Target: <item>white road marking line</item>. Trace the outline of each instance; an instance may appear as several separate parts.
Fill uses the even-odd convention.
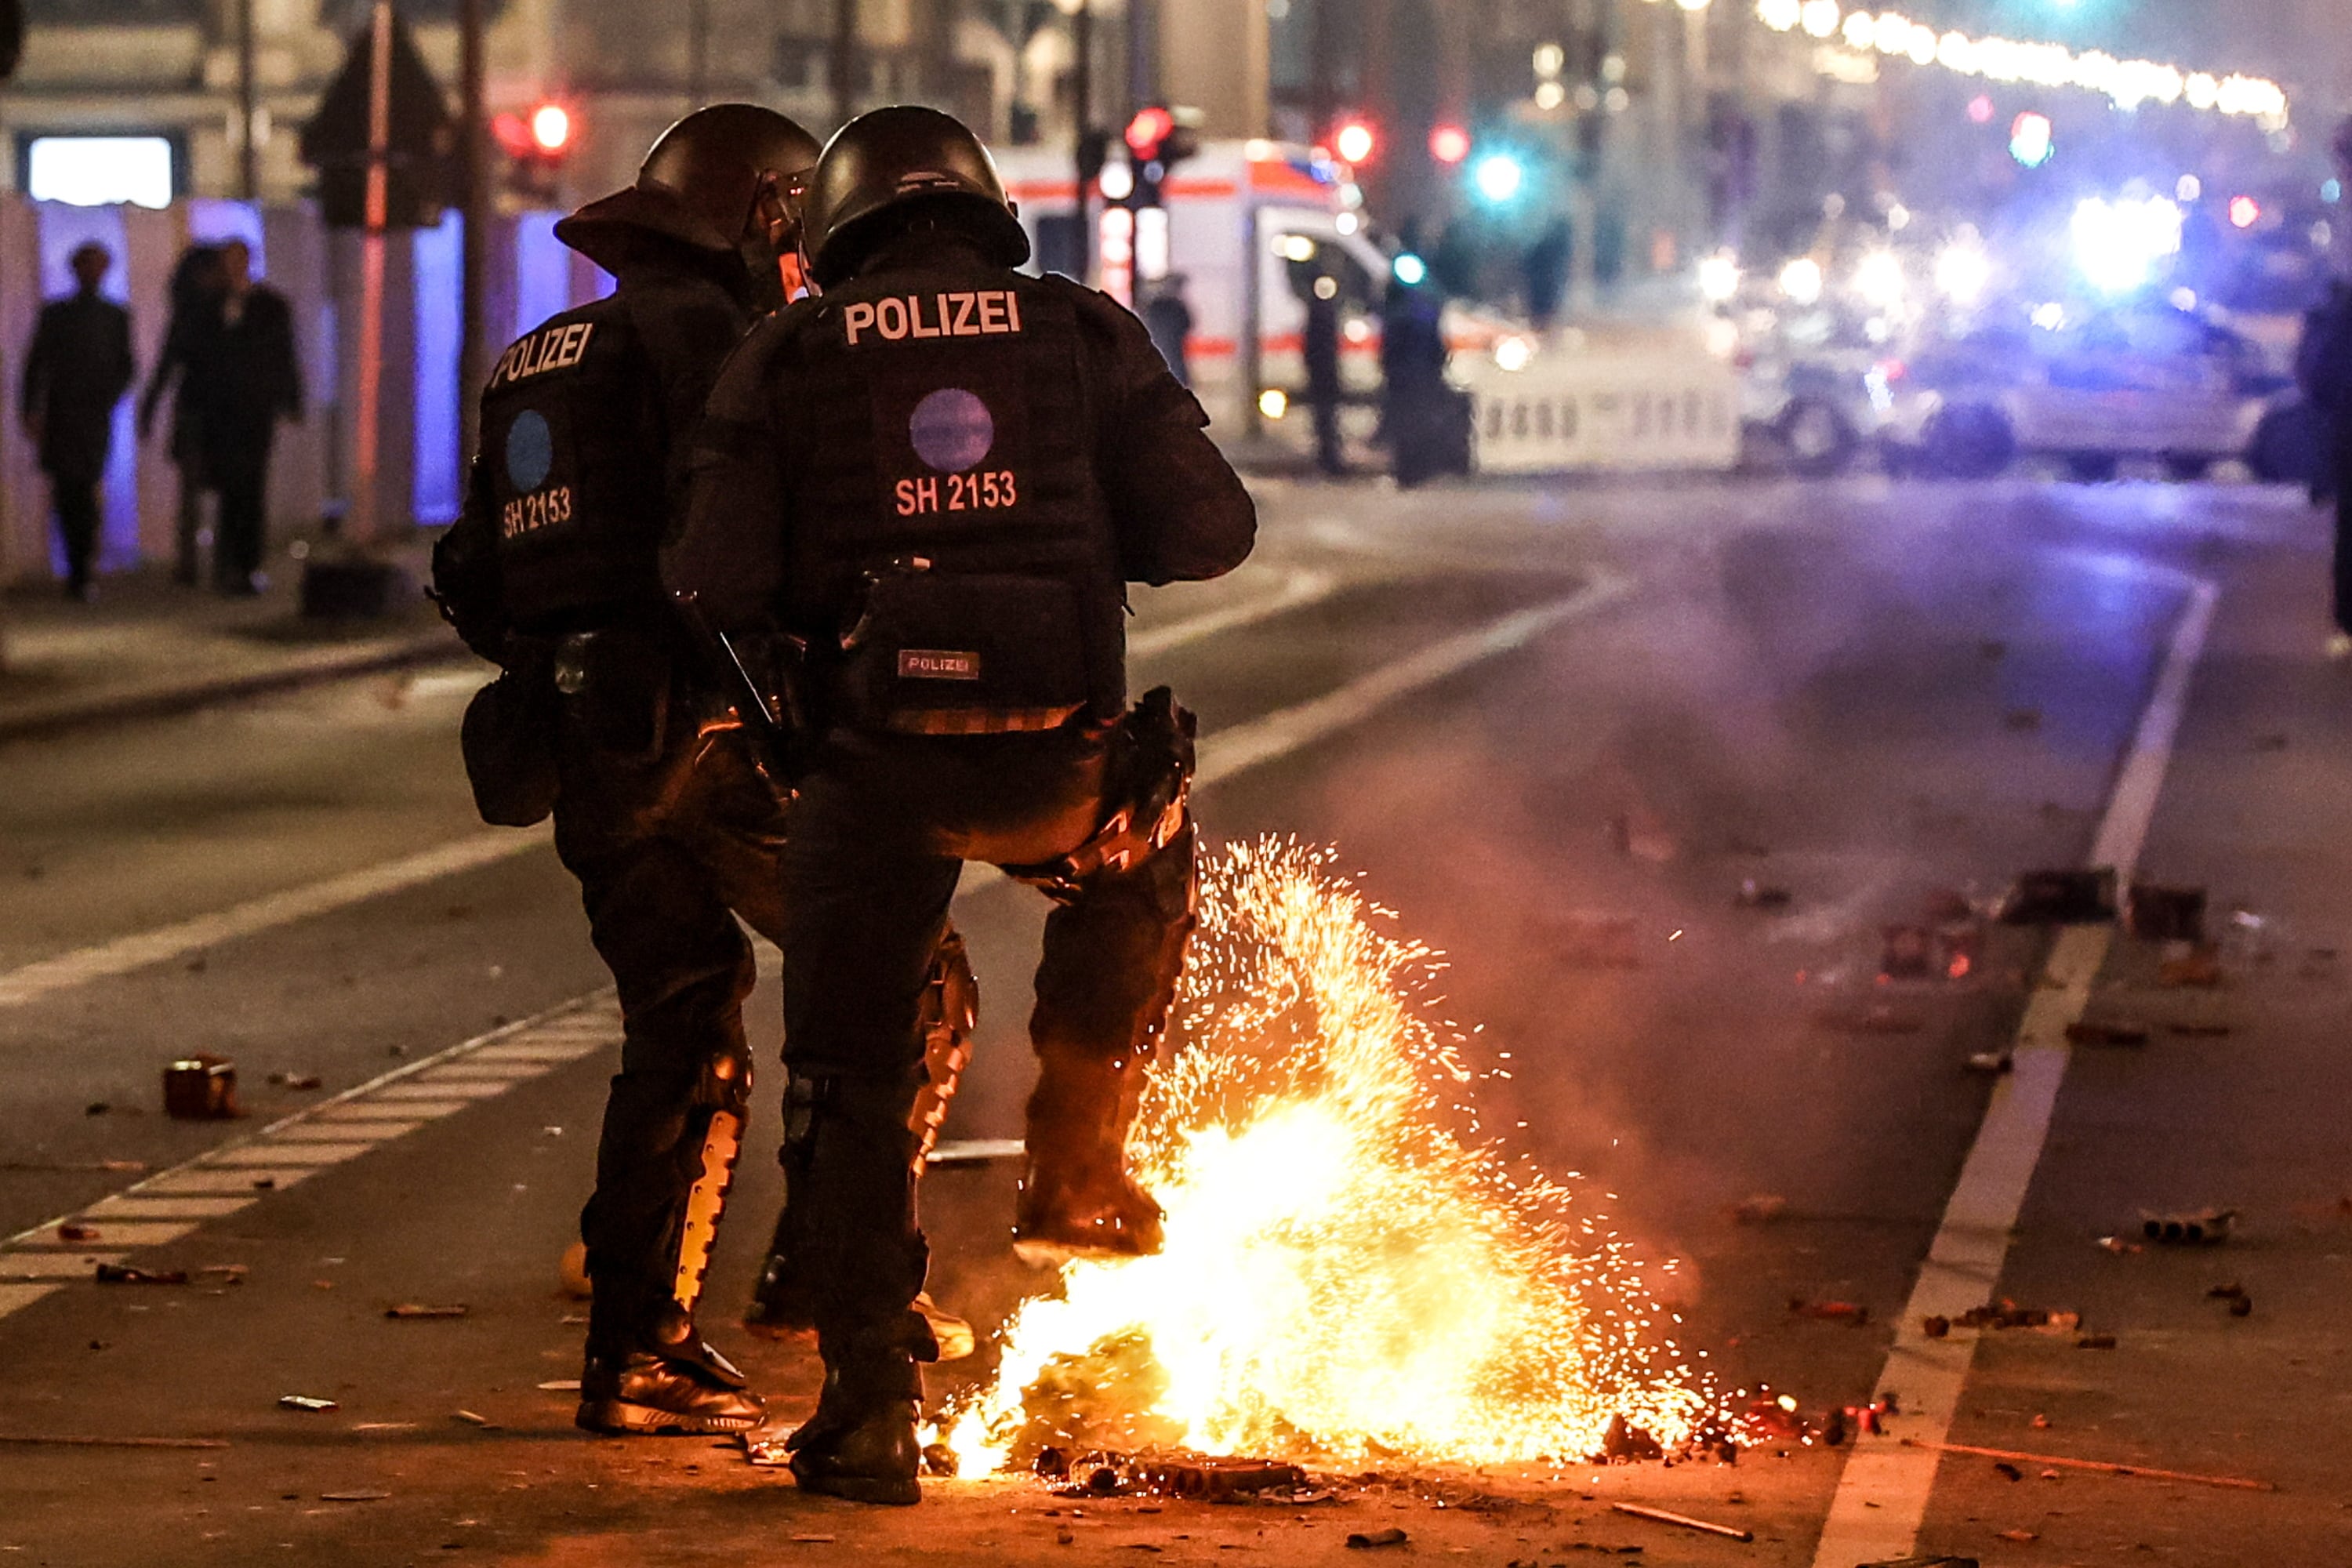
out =
[[[1903,1394],[1904,1415],[1887,1419],[1885,1433],[1858,1440],[1846,1463],[1813,1559],[1814,1568],[1852,1568],[1858,1563],[1911,1556],[1931,1495],[1940,1456],[1933,1447],[1904,1447],[1903,1438],[1931,1445],[1947,1441],[1980,1335],[1955,1326],[1944,1341],[1928,1340],[1919,1325],[1929,1315],[1953,1318],[1992,1299],[2011,1245],[2010,1237],[2039,1162],[2071,1056],[2065,1028],[2081,1018],[2114,937],[2111,926],[2081,926],[2061,932],[2019,1027],[2012,1072],[1999,1082],[1903,1316],[1877,1388],[1895,1387]],[[2183,717],[2191,679],[2211,627],[2220,589],[2210,581],[2148,567],[2142,574],[2185,584],[2189,595],[2091,851],[2089,864],[2115,867],[2119,883],[2128,884],[2148,832]]]
[[[62,990],[170,961],[197,950],[215,946],[508,858],[550,841],[544,828],[526,831],[504,830],[477,834],[402,858],[266,896],[194,919],[43,960],[0,975],[0,1008],[24,1005]]]
[[[305,1122],[279,1129],[271,1138],[274,1145],[321,1142],[384,1142],[405,1134],[425,1124],[420,1119],[404,1118],[396,1120],[376,1120],[356,1121],[342,1118],[332,1121]]]
[[[161,1219],[206,1219],[222,1217],[236,1213],[256,1200],[252,1197],[218,1197],[167,1196],[138,1197],[118,1195],[106,1198],[82,1211],[82,1218],[102,1225],[109,1220]]]
[[[467,1080],[402,1084],[379,1091],[378,1100],[382,1102],[470,1100],[496,1097],[520,1080],[501,1079],[494,1080]]]
[[[361,1102],[320,1112],[319,1121],[349,1129],[353,1136],[362,1136],[361,1126],[371,1121],[411,1122],[438,1119],[467,1109],[471,1100],[445,1099],[432,1101],[403,1100],[382,1103]]]
[[[374,1145],[365,1142],[314,1143],[288,1143],[271,1138],[260,1142],[216,1151],[205,1157],[205,1163],[217,1168],[237,1168],[254,1166],[318,1166],[340,1163],[369,1151]]]
[[[196,1229],[196,1221],[123,1221],[93,1224],[94,1234],[68,1241],[61,1237],[55,1224],[29,1235],[12,1238],[11,1247],[55,1247],[82,1251],[97,1246],[110,1249],[132,1248],[168,1244]]]
[[[1127,638],[1127,652],[1131,658],[1150,658],[1222,632],[1263,621],[1329,597],[1340,584],[1337,574],[1313,569],[1297,569],[1288,572],[1281,588],[1269,595],[1186,618],[1165,626],[1134,632]]]
[[[0,1319],[51,1295],[63,1286],[55,1283],[0,1283]]]

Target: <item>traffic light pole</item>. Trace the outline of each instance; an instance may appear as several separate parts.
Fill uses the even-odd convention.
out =
[[[458,364],[459,451],[457,470],[462,479],[477,438],[478,394],[487,374],[487,279],[490,219],[487,167],[483,0],[460,0],[460,114],[459,141],[461,231],[461,334]]]
[[[352,538],[363,544],[373,541],[380,521],[378,488],[388,195],[391,61],[393,44],[393,0],[374,0],[371,38],[368,161],[366,177],[355,444],[351,514]]]
[[[254,0],[236,0],[236,81],[239,121],[237,142],[240,198],[250,204],[258,198],[257,148],[256,144],[257,113]]]

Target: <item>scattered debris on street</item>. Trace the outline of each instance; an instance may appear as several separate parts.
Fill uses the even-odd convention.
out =
[[[2245,1490],[2270,1492],[2278,1490],[2274,1483],[2250,1478],[2180,1471],[2115,1461],[2097,1460],[1906,1437],[1901,1440],[1903,1446],[1942,1453],[1958,1454],[2055,1468],[2070,1468],[2117,1476]]]
[[[289,1394],[280,1396],[277,1403],[282,1408],[310,1413],[331,1412],[340,1408],[339,1403],[333,1400],[301,1394]]]
[[[452,1319],[467,1317],[469,1308],[464,1304],[431,1305],[410,1303],[401,1303],[386,1309],[384,1314],[387,1319],[397,1320]]]
[[[1612,1505],[1615,1512],[1743,1542],[1753,1542],[1753,1531],[1644,1505],[1620,1501]]]
[[[2117,919],[2116,874],[2113,868],[2036,869],[2021,874],[2000,905],[1998,919],[2003,923],[2016,925],[2105,924]]]
[[[2210,1208],[2193,1212],[2143,1215],[2141,1232],[2147,1239],[2168,1246],[2212,1246],[2227,1241],[2237,1220],[2237,1210]]]
[[[163,1100],[167,1115],[179,1120],[233,1120],[243,1114],[237,1103],[236,1066],[233,1059],[207,1053],[172,1060],[163,1070]]]

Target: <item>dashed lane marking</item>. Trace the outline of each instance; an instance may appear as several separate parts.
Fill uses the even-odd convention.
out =
[[[90,1279],[99,1262],[121,1262],[135,1249],[163,1246],[183,1239],[207,1221],[239,1213],[267,1194],[361,1155],[425,1124],[618,1043],[622,1032],[616,1003],[606,990],[479,1037],[391,1072],[66,1215],[16,1235],[0,1246],[0,1318],[43,1299],[65,1281]],[[68,1243],[59,1227],[70,1221],[91,1231]],[[496,1076],[474,1078],[476,1058],[488,1058]]]
[[[0,1263],[56,1252],[58,1224],[78,1217],[91,1225],[100,1207],[156,1196],[258,1196],[361,1155],[430,1121],[451,1115],[620,1041],[622,1022],[609,988],[415,1062],[142,1183],[75,1215],[48,1222],[0,1244]],[[1614,574],[1598,574],[1575,594],[1498,618],[1372,671],[1324,696],[1210,736],[1202,742],[1197,781],[1204,788],[1342,731],[1393,701],[1528,644],[1546,630],[1622,598],[1633,584]],[[486,842],[468,839],[429,857],[420,857],[78,955],[0,977],[0,1006],[289,921],[488,861],[523,836],[505,834]],[[1159,650],[1305,604],[1331,592],[1331,579],[1299,573],[1285,591],[1265,601],[1165,628]],[[100,1224],[100,1239],[125,1235],[124,1246],[158,1245],[194,1231],[200,1220],[171,1224],[126,1218]],[[980,1140],[943,1144],[933,1162],[950,1164],[1016,1157],[1018,1140]],[[0,1318],[45,1296],[56,1286],[0,1287]],[[131,1241],[126,1237],[143,1226],[153,1241]]]
[[[2082,1017],[2113,939],[2112,926],[2068,927],[2058,938],[2019,1027],[2011,1072],[1999,1082],[1896,1331],[1885,1370],[1873,1387],[1900,1389],[1904,1414],[1886,1418],[1885,1433],[1859,1439],[1847,1460],[1813,1559],[1814,1568],[1839,1568],[1911,1556],[1931,1496],[1942,1444],[1948,1436],[1980,1335],[1955,1325],[1945,1339],[1928,1340],[1920,1325],[1929,1315],[1953,1320],[1994,1298],[2020,1212],[2046,1141],[2071,1055],[2065,1030]],[[2217,584],[2158,568],[2141,567],[2138,573],[2184,585],[2189,594],[2091,851],[2090,865],[2115,867],[2119,885],[2128,885],[2146,840],[2219,597]]]

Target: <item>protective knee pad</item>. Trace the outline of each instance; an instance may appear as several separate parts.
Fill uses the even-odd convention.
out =
[[[916,1145],[914,1162],[919,1169],[935,1145],[971,1055],[971,1038],[977,1021],[979,990],[961,936],[950,928],[941,937],[919,1010],[918,1027],[924,1045],[924,1081],[919,1086],[909,1126]]]
[[[713,1057],[704,1067],[688,1124],[686,1145],[693,1151],[692,1178],[677,1226],[677,1242],[670,1293],[675,1313],[667,1314],[673,1332],[689,1323],[707,1279],[708,1268],[742,1147],[751,1089],[751,1063],[748,1051],[739,1047]]]

